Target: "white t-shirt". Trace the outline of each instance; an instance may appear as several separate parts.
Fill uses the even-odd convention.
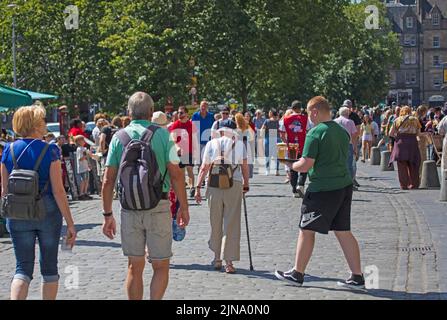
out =
[[[226,136],[214,139],[208,142],[205,148],[203,155],[203,163],[210,164],[217,160],[221,155],[221,150],[223,151],[226,164],[231,164],[234,166],[239,165],[234,173],[233,180],[241,182],[243,181],[242,177],[241,166],[244,160],[246,160],[248,152],[245,150],[243,142],[236,140],[233,150],[233,140]]]
[[[99,145],[99,139],[101,131],[97,126],[93,129],[92,134],[93,141],[94,141],[96,145]]]
[[[87,154],[87,148],[83,147],[77,147],[76,153],[77,167],[77,173],[79,174],[83,173],[88,172],[89,168],[87,159],[81,160],[80,161],[81,158],[86,156]]]
[[[380,133],[378,124],[374,121],[372,121],[371,126],[372,124],[373,134],[373,135],[378,136]]]

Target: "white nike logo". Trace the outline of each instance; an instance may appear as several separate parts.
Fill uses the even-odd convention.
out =
[[[321,216],[321,214],[320,214],[316,216],[314,211],[309,213],[303,214],[303,217],[300,225],[302,229],[314,221],[320,218]]]

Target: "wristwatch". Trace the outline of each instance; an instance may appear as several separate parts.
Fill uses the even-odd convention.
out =
[[[113,212],[107,213],[103,212],[103,216],[106,217],[111,217],[113,214]]]

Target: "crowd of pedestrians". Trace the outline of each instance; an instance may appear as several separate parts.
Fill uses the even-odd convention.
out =
[[[243,114],[226,106],[216,114],[210,113],[208,101],[202,101],[197,111],[191,116],[184,105],[171,114],[155,111],[153,99],[145,92],[136,92],[128,101],[127,116],[110,118],[101,112],[94,117],[95,127],[89,135],[85,130],[85,124],[79,119],[72,120],[67,138],[45,132],[45,111],[37,107],[22,107],[14,114],[13,128],[22,138],[0,146],[3,152],[1,167],[2,211],[13,200],[16,170],[33,170],[38,173],[39,193],[45,201],[46,213],[44,219],[19,219],[12,213],[6,221],[13,242],[17,265],[11,288],[11,299],[25,299],[33,274],[35,240],[39,242],[41,271],[43,278],[42,298],[52,299],[56,298],[59,277],[57,266],[58,248],[63,217],[67,224],[66,245],[75,246],[76,232],[65,192],[76,186],[79,200],[91,200],[93,191],[101,195],[104,219],[102,231],[111,240],[117,233],[116,213],[120,215],[120,230],[122,250],[128,261],[126,286],[128,299],[143,299],[143,273],[147,260],[152,265],[153,273],[150,289],[151,300],[163,298],[169,279],[169,267],[173,240],[183,240],[190,219],[188,197],[200,203],[206,199],[209,209],[210,229],[209,248],[212,253],[212,268],[231,274],[238,272],[234,262],[240,261],[241,223],[241,208],[244,195],[250,191],[250,180],[255,174],[255,163],[259,164],[259,174],[279,176],[284,168],[294,198],[303,198],[294,268],[288,271],[275,271],[276,278],[298,286],[303,284],[305,271],[312,253],[316,233],[326,234],[334,230],[352,274],[339,285],[360,289],[364,288],[359,246],[351,230],[351,211],[352,193],[360,187],[356,179],[357,161],[368,162],[373,145],[392,151],[390,163],[396,161],[402,190],[419,188],[421,160],[436,158],[431,137],[435,134],[444,135],[447,130],[446,109],[421,106],[415,110],[407,106],[371,107],[357,106],[350,100],[344,101],[340,108],[333,108],[323,96],[313,98],[305,105],[296,99],[285,111],[272,109],[265,114],[261,109]],[[120,199],[120,212],[112,212],[113,199]]]

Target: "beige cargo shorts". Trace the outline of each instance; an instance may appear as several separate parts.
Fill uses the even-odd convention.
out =
[[[136,257],[146,256],[146,247],[149,260],[165,260],[172,257],[172,220],[169,205],[169,200],[161,200],[158,206],[151,210],[134,211],[121,208],[121,235],[122,249],[125,256]]]

